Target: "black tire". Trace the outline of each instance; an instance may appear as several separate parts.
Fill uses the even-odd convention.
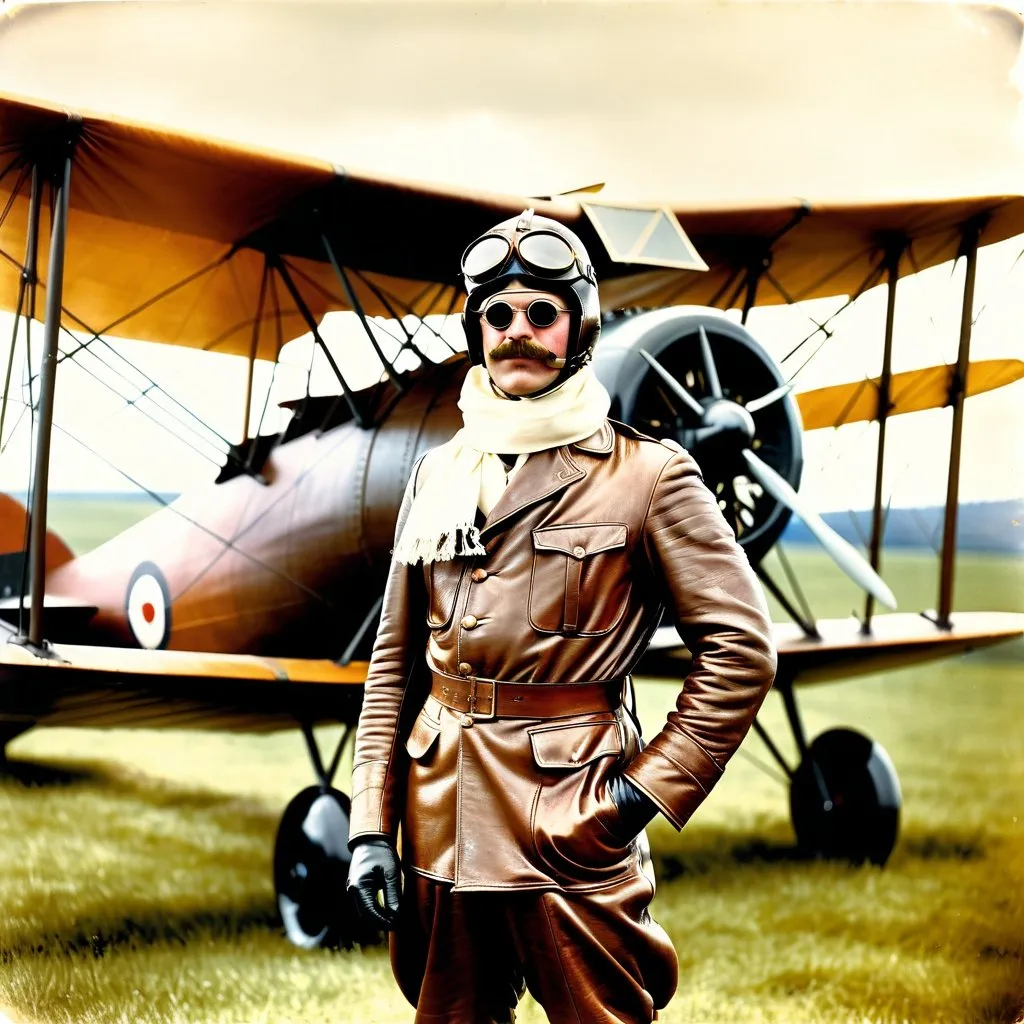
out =
[[[851,729],[833,729],[817,737],[792,778],[790,794],[791,817],[799,846],[808,853],[830,859],[842,859],[857,863],[868,861],[881,866],[886,863],[896,843],[902,800],[897,774],[886,750],[868,737]]]
[[[274,854],[274,879],[278,908],[287,937],[293,944],[307,949],[351,944],[356,935],[355,914],[345,889],[351,855],[348,849],[350,802],[347,795],[332,788],[312,786],[299,793],[287,806],[277,832]]]

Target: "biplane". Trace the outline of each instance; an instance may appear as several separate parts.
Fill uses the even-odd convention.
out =
[[[456,400],[468,362],[457,346],[441,347],[433,318],[460,308],[459,258],[466,241],[528,206],[573,228],[594,255],[606,316],[594,366],[613,397],[613,416],[690,449],[761,579],[794,621],[777,626],[779,690],[801,761],[793,769],[759,723],[756,728],[787,776],[797,839],[813,851],[884,863],[897,839],[900,798],[897,776],[884,750],[860,733],[836,729],[808,742],[799,713],[796,686],[927,661],[1021,636],[1024,615],[953,612],[953,593],[961,431],[967,395],[1020,377],[1024,363],[970,364],[973,293],[978,247],[1024,233],[1024,195],[971,188],[977,177],[915,199],[881,197],[861,188],[844,199],[643,200],[643,182],[548,196],[447,185],[272,151],[42,99],[0,93],[0,306],[16,317],[3,401],[6,416],[16,350],[41,344],[41,368],[26,398],[35,420],[34,464],[27,509],[8,497],[1,504],[0,742],[38,726],[163,727],[265,731],[299,727],[307,742],[315,782],[288,804],[273,853],[278,903],[289,938],[308,947],[344,935],[351,924],[343,899],[348,798],[332,785],[358,710],[402,493],[415,459],[458,428]],[[127,338],[234,354],[249,360],[242,441],[228,445],[217,478],[80,558],[47,528],[47,481],[59,363],[100,352],[105,338]],[[874,614],[893,597],[880,575],[886,422],[899,413],[948,403],[953,409],[953,432],[936,611]],[[754,305],[838,295],[855,298],[876,285],[888,288],[884,359],[877,379],[794,395],[794,381],[744,326]],[[800,497],[802,431],[860,419],[879,423],[872,531],[867,558],[835,534]],[[958,363],[901,376],[891,372],[895,305],[899,276],[955,259],[967,263]],[[862,617],[816,622],[762,563],[794,513],[804,521],[839,567],[868,592]],[[255,361],[276,361],[287,341],[309,334],[335,375],[333,394],[301,396],[283,429],[266,432],[249,418]],[[380,363],[379,380],[366,388],[351,385],[344,358],[323,339],[322,319],[335,310],[354,315]],[[1021,19],[958,7],[959,15],[993,30],[970,37],[988,56],[1020,53]],[[669,625],[661,628],[639,669],[678,678],[685,675],[689,655]],[[329,760],[320,751],[312,729],[325,721],[348,726]],[[642,17],[695,17],[685,5],[651,5]],[[546,5],[530,9],[529,23],[561,13]],[[771,5],[734,5],[759,19]],[[373,6],[356,4],[346,14],[365,19]],[[785,5],[785,20],[816,5]],[[115,5],[121,14],[163,5]],[[608,4],[603,17],[624,17],[623,8]],[[152,380],[133,403],[159,391]]]

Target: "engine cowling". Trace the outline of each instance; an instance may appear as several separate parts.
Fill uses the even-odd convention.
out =
[[[760,560],[782,534],[792,512],[750,477],[744,452],[751,452],[798,490],[802,468],[802,426],[797,404],[785,388],[786,381],[777,363],[744,327],[715,311],[699,307],[678,307],[641,313],[614,314],[605,321],[592,366],[613,398],[610,415],[653,437],[674,439],[692,454],[752,563]]]

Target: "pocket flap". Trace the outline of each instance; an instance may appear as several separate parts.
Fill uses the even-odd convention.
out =
[[[540,768],[577,768],[603,756],[619,756],[622,752],[621,738],[618,723],[613,721],[566,725],[548,726],[529,730],[534,761]]]
[[[420,712],[415,721],[405,744],[406,751],[412,759],[418,760],[425,756],[438,738],[440,730],[440,723],[432,719],[425,710]]]
[[[559,552],[578,559],[601,552],[625,547],[627,538],[627,528],[625,524],[607,523],[609,524],[573,524],[539,528],[532,531],[535,550]]]

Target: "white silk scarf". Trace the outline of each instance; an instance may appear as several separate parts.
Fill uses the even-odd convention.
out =
[[[498,396],[492,388],[485,367],[473,365],[465,379],[459,401],[464,424],[454,437],[431,454],[431,473],[415,498],[393,557],[405,564],[450,560],[458,556],[485,554],[476,520],[478,507],[486,517],[502,495],[509,477],[499,454],[530,454],[590,437],[604,421],[610,408],[610,396],[588,366],[581,369],[556,390],[542,396],[514,401]]]

